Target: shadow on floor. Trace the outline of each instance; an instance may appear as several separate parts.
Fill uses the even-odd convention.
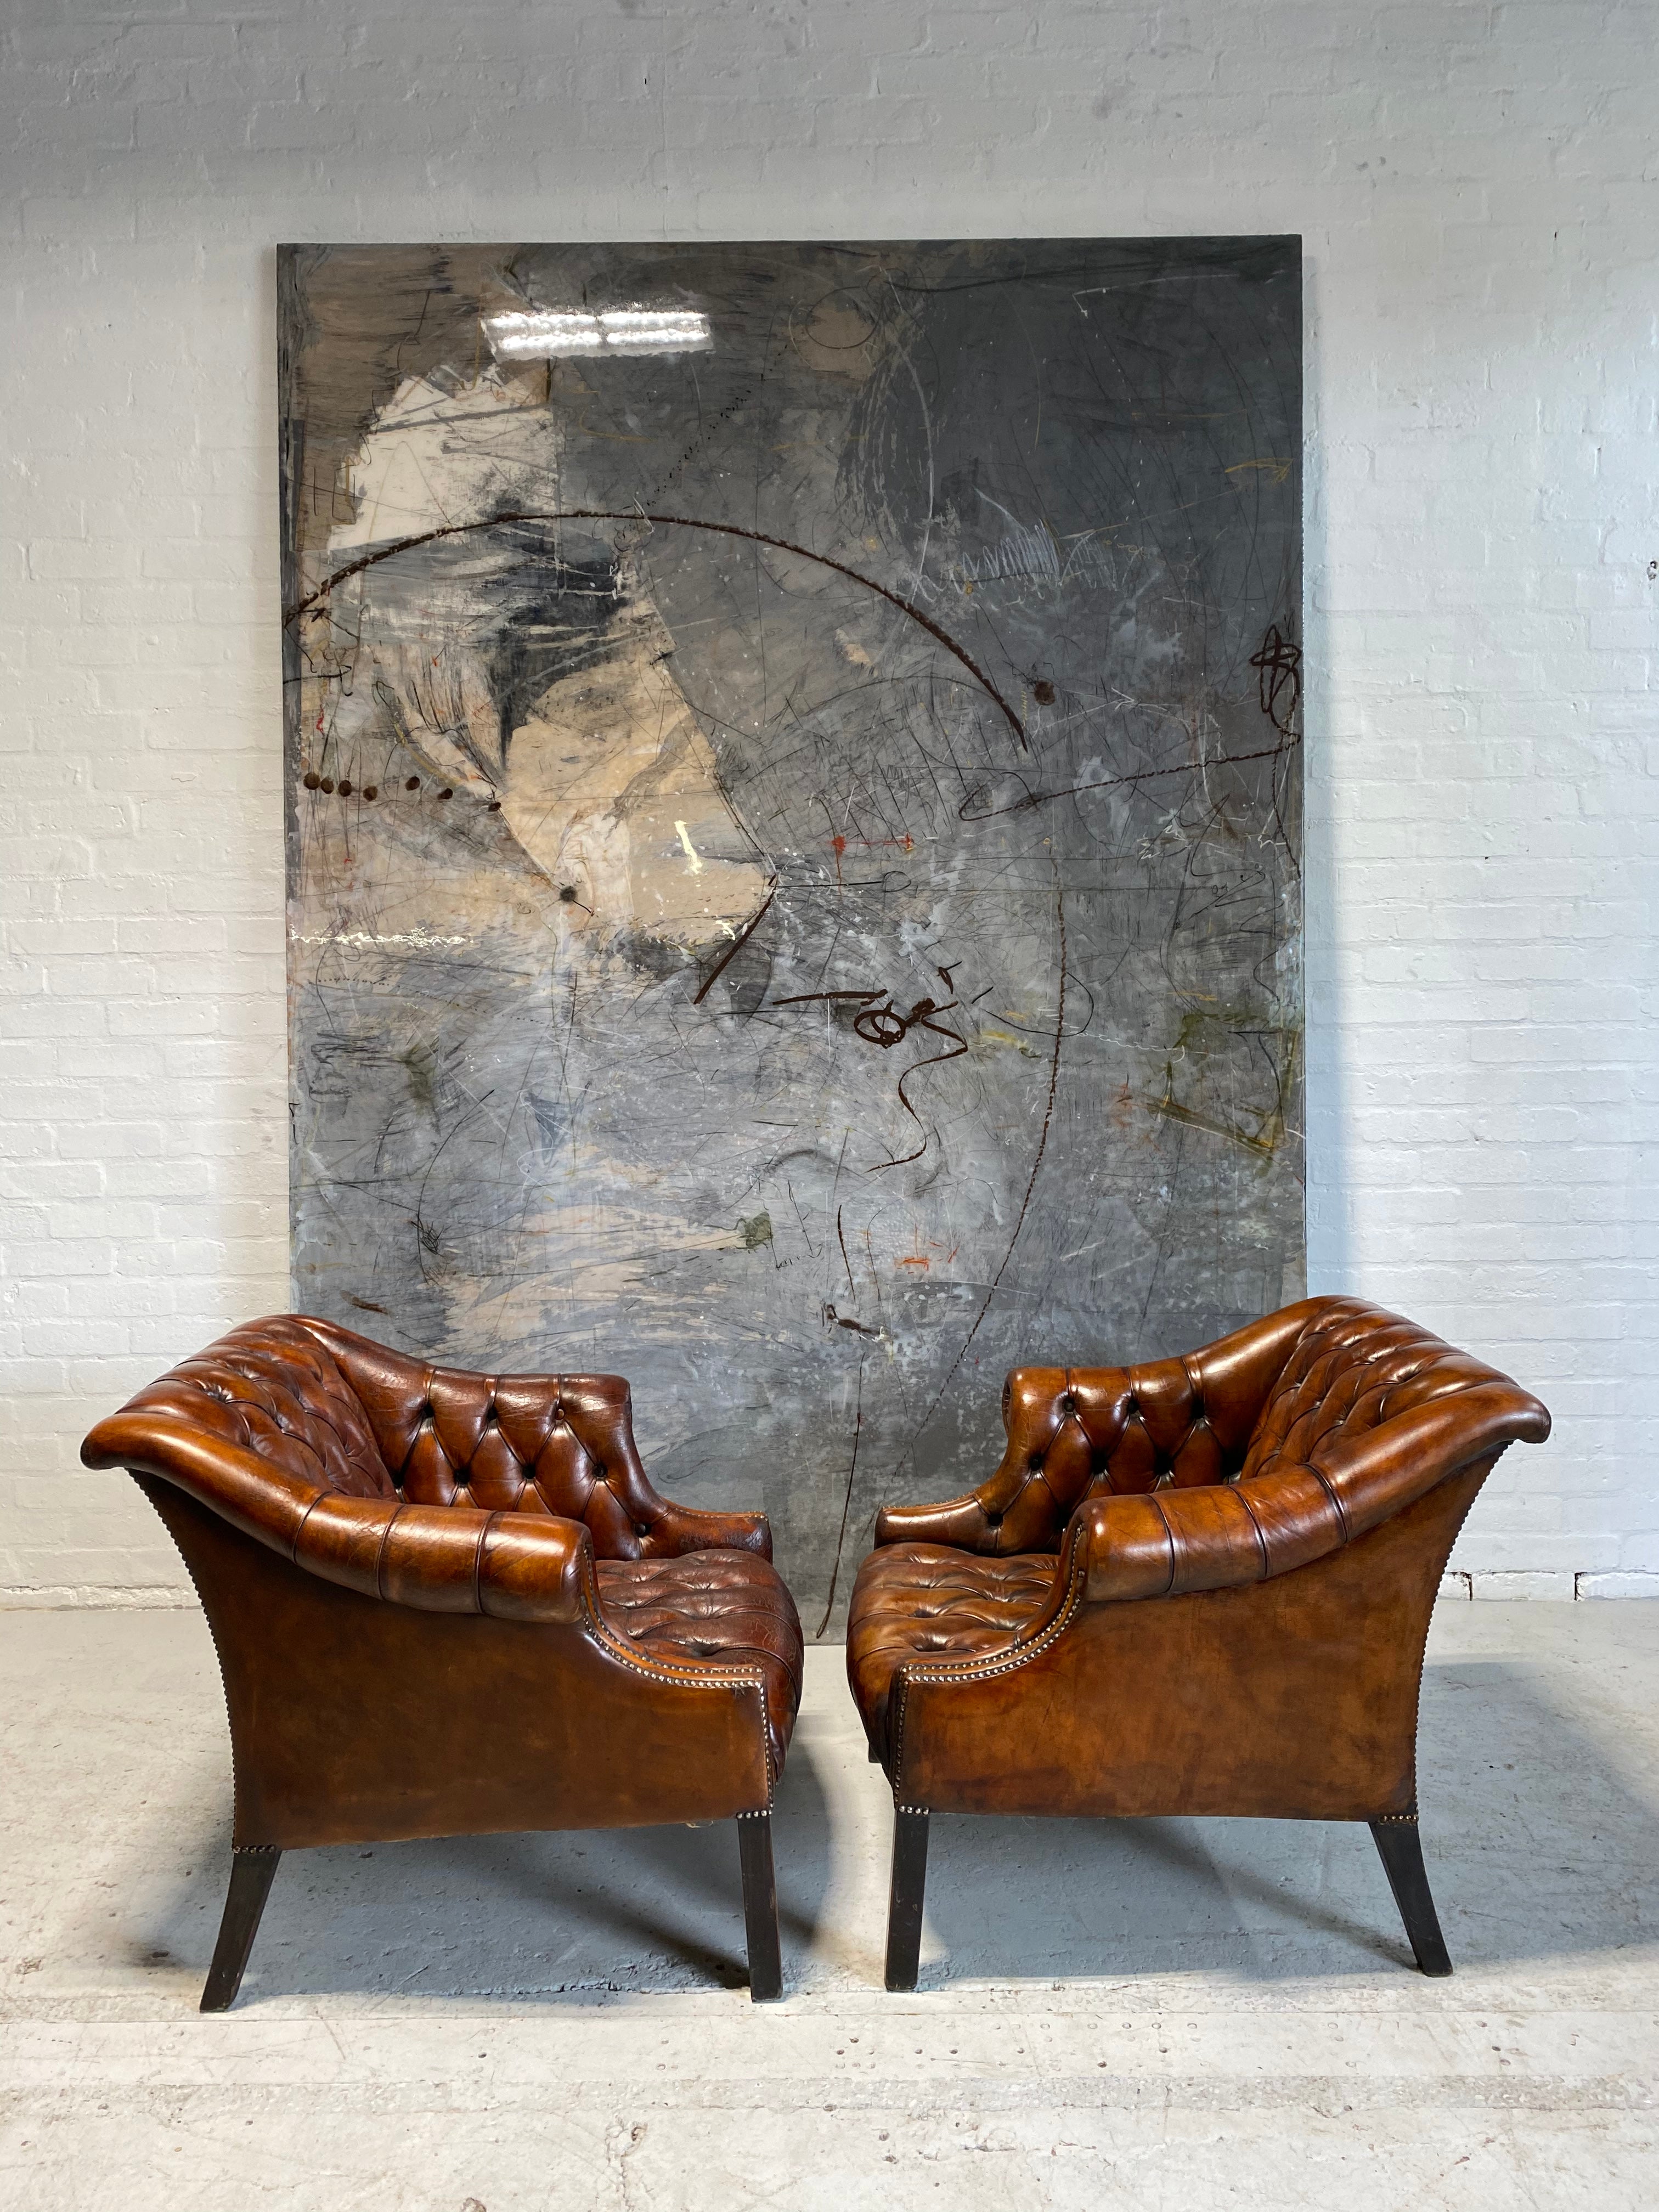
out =
[[[478,1995],[526,2001],[583,1997],[610,1991],[746,1986],[747,1972],[736,1823],[463,1837],[289,1851],[278,1869],[244,1984],[244,2001],[263,1995]],[[796,1756],[785,1771],[774,1821],[781,1934],[787,1963],[811,1948],[829,1881],[830,1826],[822,1784],[810,1759]],[[187,1878],[163,1892],[127,1941],[127,1964],[207,1972],[232,1856],[228,1826],[204,1832]]]
[[[934,1817],[921,1985],[964,1978],[1051,1978],[1209,1969],[1263,1977],[1341,1975],[1413,1961],[1375,1848],[1364,1824],[1223,1820],[1051,1820]],[[1419,1785],[1428,1872],[1455,1965],[1503,1966],[1623,1949],[1659,1939],[1659,1861],[1652,1849],[1659,1782],[1643,1797],[1634,1760],[1623,1767],[1581,1717],[1542,1695],[1535,1671],[1508,1660],[1463,1658],[1425,1668]]]
[[[729,1822],[701,1827],[453,1838],[289,1853],[280,1869],[250,1966],[245,1996],[465,1996],[562,2003],[613,1990],[665,1992],[741,1985],[746,1979],[735,1826]],[[1409,1970],[1410,1954],[1368,1832],[1362,1825],[1241,1820],[1042,1820],[935,1817],[921,1986],[964,1979],[1037,1980],[1200,1971],[1265,1980]],[[1498,1966],[1651,1942],[1659,1929],[1659,1875],[1651,1843],[1658,1801],[1633,1756],[1620,1764],[1614,1707],[1590,1724],[1544,1692],[1538,1670],[1510,1659],[1464,1658],[1430,1664],[1424,1680],[1421,1798],[1429,1874],[1455,1962]],[[878,1922],[884,1893],[885,1829],[864,1846],[831,1826],[830,1801],[849,1802],[828,1761],[862,1762],[862,1742],[852,1730],[794,1750],[781,1790],[775,1837],[787,1986],[828,1986],[839,1978],[817,1923],[840,1855],[866,1847],[883,1860],[856,1888]],[[125,1942],[128,1965],[206,1972],[229,1860],[228,1837],[205,1820],[187,1875],[154,1887]],[[872,1924],[854,1956],[878,1959],[882,1929]]]

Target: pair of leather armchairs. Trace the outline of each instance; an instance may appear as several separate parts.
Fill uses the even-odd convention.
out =
[[[317,1318],[281,1316],[235,1330],[149,1386],[87,1437],[86,1464],[130,1469],[174,1537],[203,1601],[223,1673],[234,1764],[234,1870],[202,2009],[233,2002],[283,1850],[446,1834],[736,1819],[753,1998],[782,1994],[769,1817],[802,1686],[802,1631],[761,1515],[696,1512],[660,1498],[641,1467],[621,1377],[473,1375],[411,1359]],[[885,1979],[892,1990],[916,1982],[929,1814],[1250,1814],[1369,1821],[1421,1970],[1450,1972],[1418,1845],[1414,1762],[1418,1687],[1432,1601],[1458,1527],[1502,1449],[1548,1435],[1546,1409],[1505,1377],[1395,1316],[1349,1298],[1307,1299],[1191,1355],[1127,1369],[1018,1369],[1004,1388],[1005,1458],[979,1489],[942,1505],[886,1510],[853,1593],[848,1681],[896,1807]]]

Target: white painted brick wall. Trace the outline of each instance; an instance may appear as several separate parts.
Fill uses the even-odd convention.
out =
[[[1513,1370],[1553,1405],[1555,1441],[1508,1457],[1459,1547],[1460,1589],[1618,1595],[1659,1589],[1652,858],[1659,737],[1650,687],[1656,624],[1659,9],[1588,0],[1462,4],[925,5],[922,0],[619,0],[107,4],[13,0],[0,70],[0,753],[3,754],[0,1586],[39,1596],[176,1590],[179,1570],[131,1485],[79,1470],[75,1447],[90,1419],[224,1323],[286,1302],[272,249],[277,240],[1303,232],[1308,273],[1310,1238],[1314,1285],[1374,1293]]]

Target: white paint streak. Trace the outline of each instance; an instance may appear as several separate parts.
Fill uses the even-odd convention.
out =
[[[289,932],[290,941],[297,943],[346,945],[373,948],[430,948],[462,946],[473,942],[467,935],[438,933],[424,925],[416,925],[412,930],[401,933],[381,933],[364,930],[312,933]]]

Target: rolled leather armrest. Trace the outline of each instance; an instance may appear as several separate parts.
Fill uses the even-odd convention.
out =
[[[982,1498],[993,1488],[991,1480],[979,1489],[941,1504],[883,1507],[877,1515],[874,1540],[878,1546],[918,1543],[939,1545],[972,1552],[995,1551],[994,1528]]]
[[[1511,1384],[1496,1380],[1432,1399],[1354,1437],[1344,1435],[1315,1452],[1311,1464],[1286,1464],[1242,1482],[1090,1500],[1078,1512],[1088,1554],[1087,1595],[1093,1601],[1121,1601],[1246,1584],[1291,1571],[1339,1548],[1413,1504],[1450,1474],[1497,1454],[1515,1440],[1541,1441],[1549,1435],[1549,1416],[1539,1402]]]
[[[661,1510],[653,1526],[659,1537],[666,1534],[674,1546],[676,1557],[710,1549],[741,1549],[770,1561],[773,1555],[771,1531],[766,1514],[757,1511],[722,1511],[692,1509],[663,1499]]]
[[[426,1611],[481,1613],[506,1620],[575,1624],[597,1610],[591,1536],[580,1522],[552,1516],[407,1504],[400,1498],[354,1497],[319,1486],[227,1439],[206,1437],[184,1424],[154,1412],[117,1414],[93,1429],[81,1454],[89,1468],[122,1467],[170,1481],[245,1534],[320,1577],[374,1598]]]

